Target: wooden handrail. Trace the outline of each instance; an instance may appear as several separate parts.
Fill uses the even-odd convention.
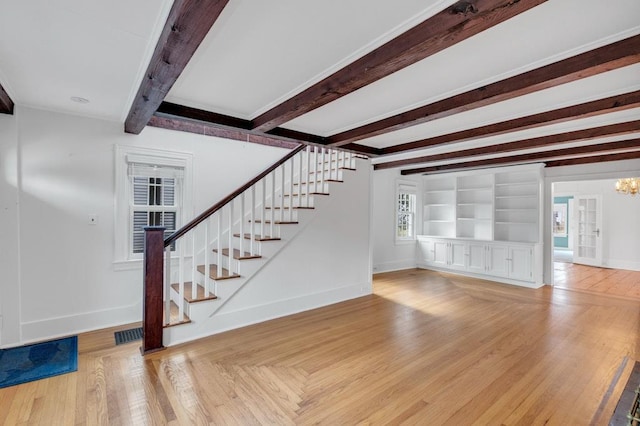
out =
[[[220,209],[259,181],[288,160],[304,149],[307,145],[301,144],[268,168],[236,190],[217,203],[215,204],[175,232],[164,239],[164,246],[166,247],[187,233]]]

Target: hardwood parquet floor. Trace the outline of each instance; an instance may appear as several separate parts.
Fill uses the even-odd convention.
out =
[[[0,424],[85,425],[192,425],[205,424],[228,425],[358,424],[479,425],[570,425],[607,424],[639,352],[640,301],[547,287],[534,290],[423,270],[412,270],[376,275],[372,295],[183,344],[142,358],[138,342],[114,347],[113,329],[80,335],[79,372],[0,390]]]
[[[636,299],[640,300],[640,271],[635,271],[595,267],[571,263],[558,262],[554,262],[554,285],[559,288],[563,288],[610,295]]]

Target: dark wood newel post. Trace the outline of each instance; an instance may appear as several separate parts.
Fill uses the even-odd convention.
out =
[[[164,349],[162,342],[163,326],[163,268],[164,264],[163,260],[164,254],[164,227],[145,227],[144,264],[143,314],[143,344],[141,351],[143,355]]]

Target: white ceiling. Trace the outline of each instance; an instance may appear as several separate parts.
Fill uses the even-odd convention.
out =
[[[248,119],[256,116],[337,70],[455,2],[455,0],[398,0],[394,1],[348,0],[303,1],[297,0],[260,1],[250,0],[231,0],[166,98],[168,101]]]
[[[172,0],[17,0],[0,0],[0,82],[16,104],[123,122],[127,113],[172,4]],[[74,96],[91,100],[88,104],[74,103],[69,99]]]
[[[231,0],[167,96],[167,101],[250,120],[451,5],[456,0],[327,0],[320,2],[293,0],[264,1]],[[103,1],[94,0],[22,1],[0,0],[0,82],[17,104],[123,121],[127,114],[173,1],[169,0]],[[280,126],[322,136],[328,136],[500,80],[640,33],[640,0],[550,0],[541,5],[402,70]],[[640,89],[640,63],[552,88],[390,133],[362,140],[357,143],[379,149]],[[640,119],[640,107],[631,110],[449,145],[375,158],[376,163],[510,141],[636,119]],[[91,99],[89,105],[70,102],[72,95]],[[612,137],[601,141],[617,140],[626,138]]]

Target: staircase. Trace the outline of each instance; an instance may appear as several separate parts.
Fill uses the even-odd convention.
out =
[[[216,333],[215,315],[268,264],[311,222],[322,199],[329,196],[334,186],[343,184],[345,175],[356,170],[357,156],[347,152],[327,149],[322,147],[300,146],[252,180],[161,242],[162,228],[151,228],[147,230],[145,254],[145,311],[143,352],[148,353],[167,346]]]

